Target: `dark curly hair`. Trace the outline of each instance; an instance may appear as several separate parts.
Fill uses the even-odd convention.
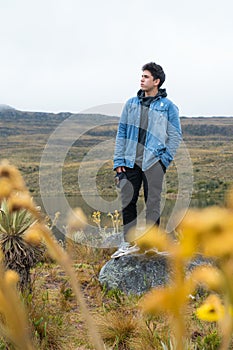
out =
[[[164,83],[165,79],[165,74],[162,67],[159,65],[153,62],[151,62],[144,65],[143,64],[142,71],[147,70],[151,73],[154,79],[160,79],[160,82],[158,86],[160,88],[163,83]]]

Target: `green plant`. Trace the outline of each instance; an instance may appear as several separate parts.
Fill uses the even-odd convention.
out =
[[[122,291],[116,288],[117,289],[111,289],[109,290],[104,284],[102,291],[102,306],[104,311],[106,312],[116,310],[120,308],[118,307],[124,307],[125,304],[128,298]]]
[[[0,339],[0,350],[9,350],[13,349],[12,346],[8,345],[3,339]]]
[[[2,251],[5,268],[14,270],[20,274],[20,285],[22,289],[30,285],[30,269],[39,261],[42,256],[42,247],[31,244],[25,240],[25,232],[34,224],[36,220],[32,213],[26,209],[22,209],[17,211],[10,211],[10,209],[7,201],[3,199],[0,209],[0,246]]]
[[[73,298],[73,293],[71,288],[66,288],[62,289],[61,287],[61,292],[64,297],[65,300],[69,300],[69,299]]]
[[[50,299],[50,295],[48,291],[44,292],[39,290],[33,286],[32,291],[26,298],[27,307],[33,336],[35,342],[40,350],[53,349],[59,350],[63,348],[63,339],[65,334],[68,334],[69,330],[67,326],[64,321],[64,315],[59,308],[54,308],[54,305]]]
[[[175,350],[176,348],[176,346],[174,340],[172,342],[171,338],[168,343],[168,345],[166,345],[162,340],[161,343],[163,350]]]
[[[221,343],[221,338],[215,329],[212,333],[208,334],[205,336],[204,337],[198,336],[196,340],[197,346],[198,349],[203,350],[218,350]]]

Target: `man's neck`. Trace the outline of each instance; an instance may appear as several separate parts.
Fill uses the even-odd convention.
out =
[[[145,97],[152,97],[157,95],[158,91],[157,87],[156,89],[151,90],[149,91],[145,91]]]

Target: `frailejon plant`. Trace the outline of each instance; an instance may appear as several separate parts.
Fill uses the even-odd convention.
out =
[[[19,273],[20,279],[20,285],[22,290],[30,286],[30,269],[42,258],[43,250],[40,244],[41,239],[36,232],[36,218],[26,209],[21,209],[13,212],[10,208],[9,201],[3,200],[0,209],[0,245],[3,255],[4,264],[6,269],[11,269]]]
[[[5,161],[0,164],[0,202],[6,201],[10,213],[16,213],[20,214],[21,211],[25,210],[33,216],[35,223],[32,218],[32,223],[25,232],[24,240],[28,243],[36,246],[42,241],[46,246],[51,257],[57,261],[64,269],[70,279],[70,284],[73,290],[81,311],[84,321],[86,322],[90,338],[96,350],[104,350],[105,346],[98,332],[95,324],[86,305],[81,289],[74,270],[72,266],[72,262],[68,255],[53,236],[50,229],[45,224],[40,212],[29,195],[21,175],[17,169]],[[4,318],[0,320],[0,333],[3,337],[7,337],[18,349],[25,350],[34,349],[30,342],[30,336],[27,335],[28,326],[22,323],[25,328],[18,337],[18,330],[22,329],[16,325],[21,323],[19,318],[14,318],[14,313],[8,304],[11,305],[11,299],[12,295],[8,293],[8,290],[1,286],[1,270],[0,273],[0,311]],[[84,215],[79,207],[76,211],[75,209],[70,216],[67,229],[69,234],[83,226],[83,219]],[[22,315],[22,322],[25,315],[23,311],[22,305],[20,302],[17,310],[17,304],[12,304],[16,308],[15,315],[18,316],[19,311]],[[8,323],[8,319],[13,321]],[[10,326],[14,323],[14,327]]]

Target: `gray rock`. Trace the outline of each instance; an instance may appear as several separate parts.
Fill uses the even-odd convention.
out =
[[[215,263],[213,259],[203,257],[202,255],[198,255],[194,258],[196,259],[191,260],[188,264],[187,270],[190,271],[191,271],[197,267],[197,266],[204,265],[215,265]]]
[[[109,260],[102,268],[99,275],[99,282],[109,290],[114,289],[118,289],[127,294],[141,295],[152,288],[155,287],[163,286],[169,282],[170,274],[167,261],[167,258],[160,255],[151,255],[140,254],[136,255],[128,255],[115,259]],[[187,272],[200,265],[211,264],[211,261],[200,256],[199,256],[188,263]]]
[[[156,256],[140,255],[127,255],[119,258],[108,261],[102,268],[99,275],[99,280],[101,285],[105,285],[107,289],[118,289],[122,291],[127,294],[131,294],[140,295],[147,291],[153,287],[164,285],[168,280],[168,272],[166,259],[163,257],[155,255]]]
[[[123,233],[116,233],[112,235],[103,240],[102,246],[105,248],[110,248],[119,247],[124,241],[124,237]]]

